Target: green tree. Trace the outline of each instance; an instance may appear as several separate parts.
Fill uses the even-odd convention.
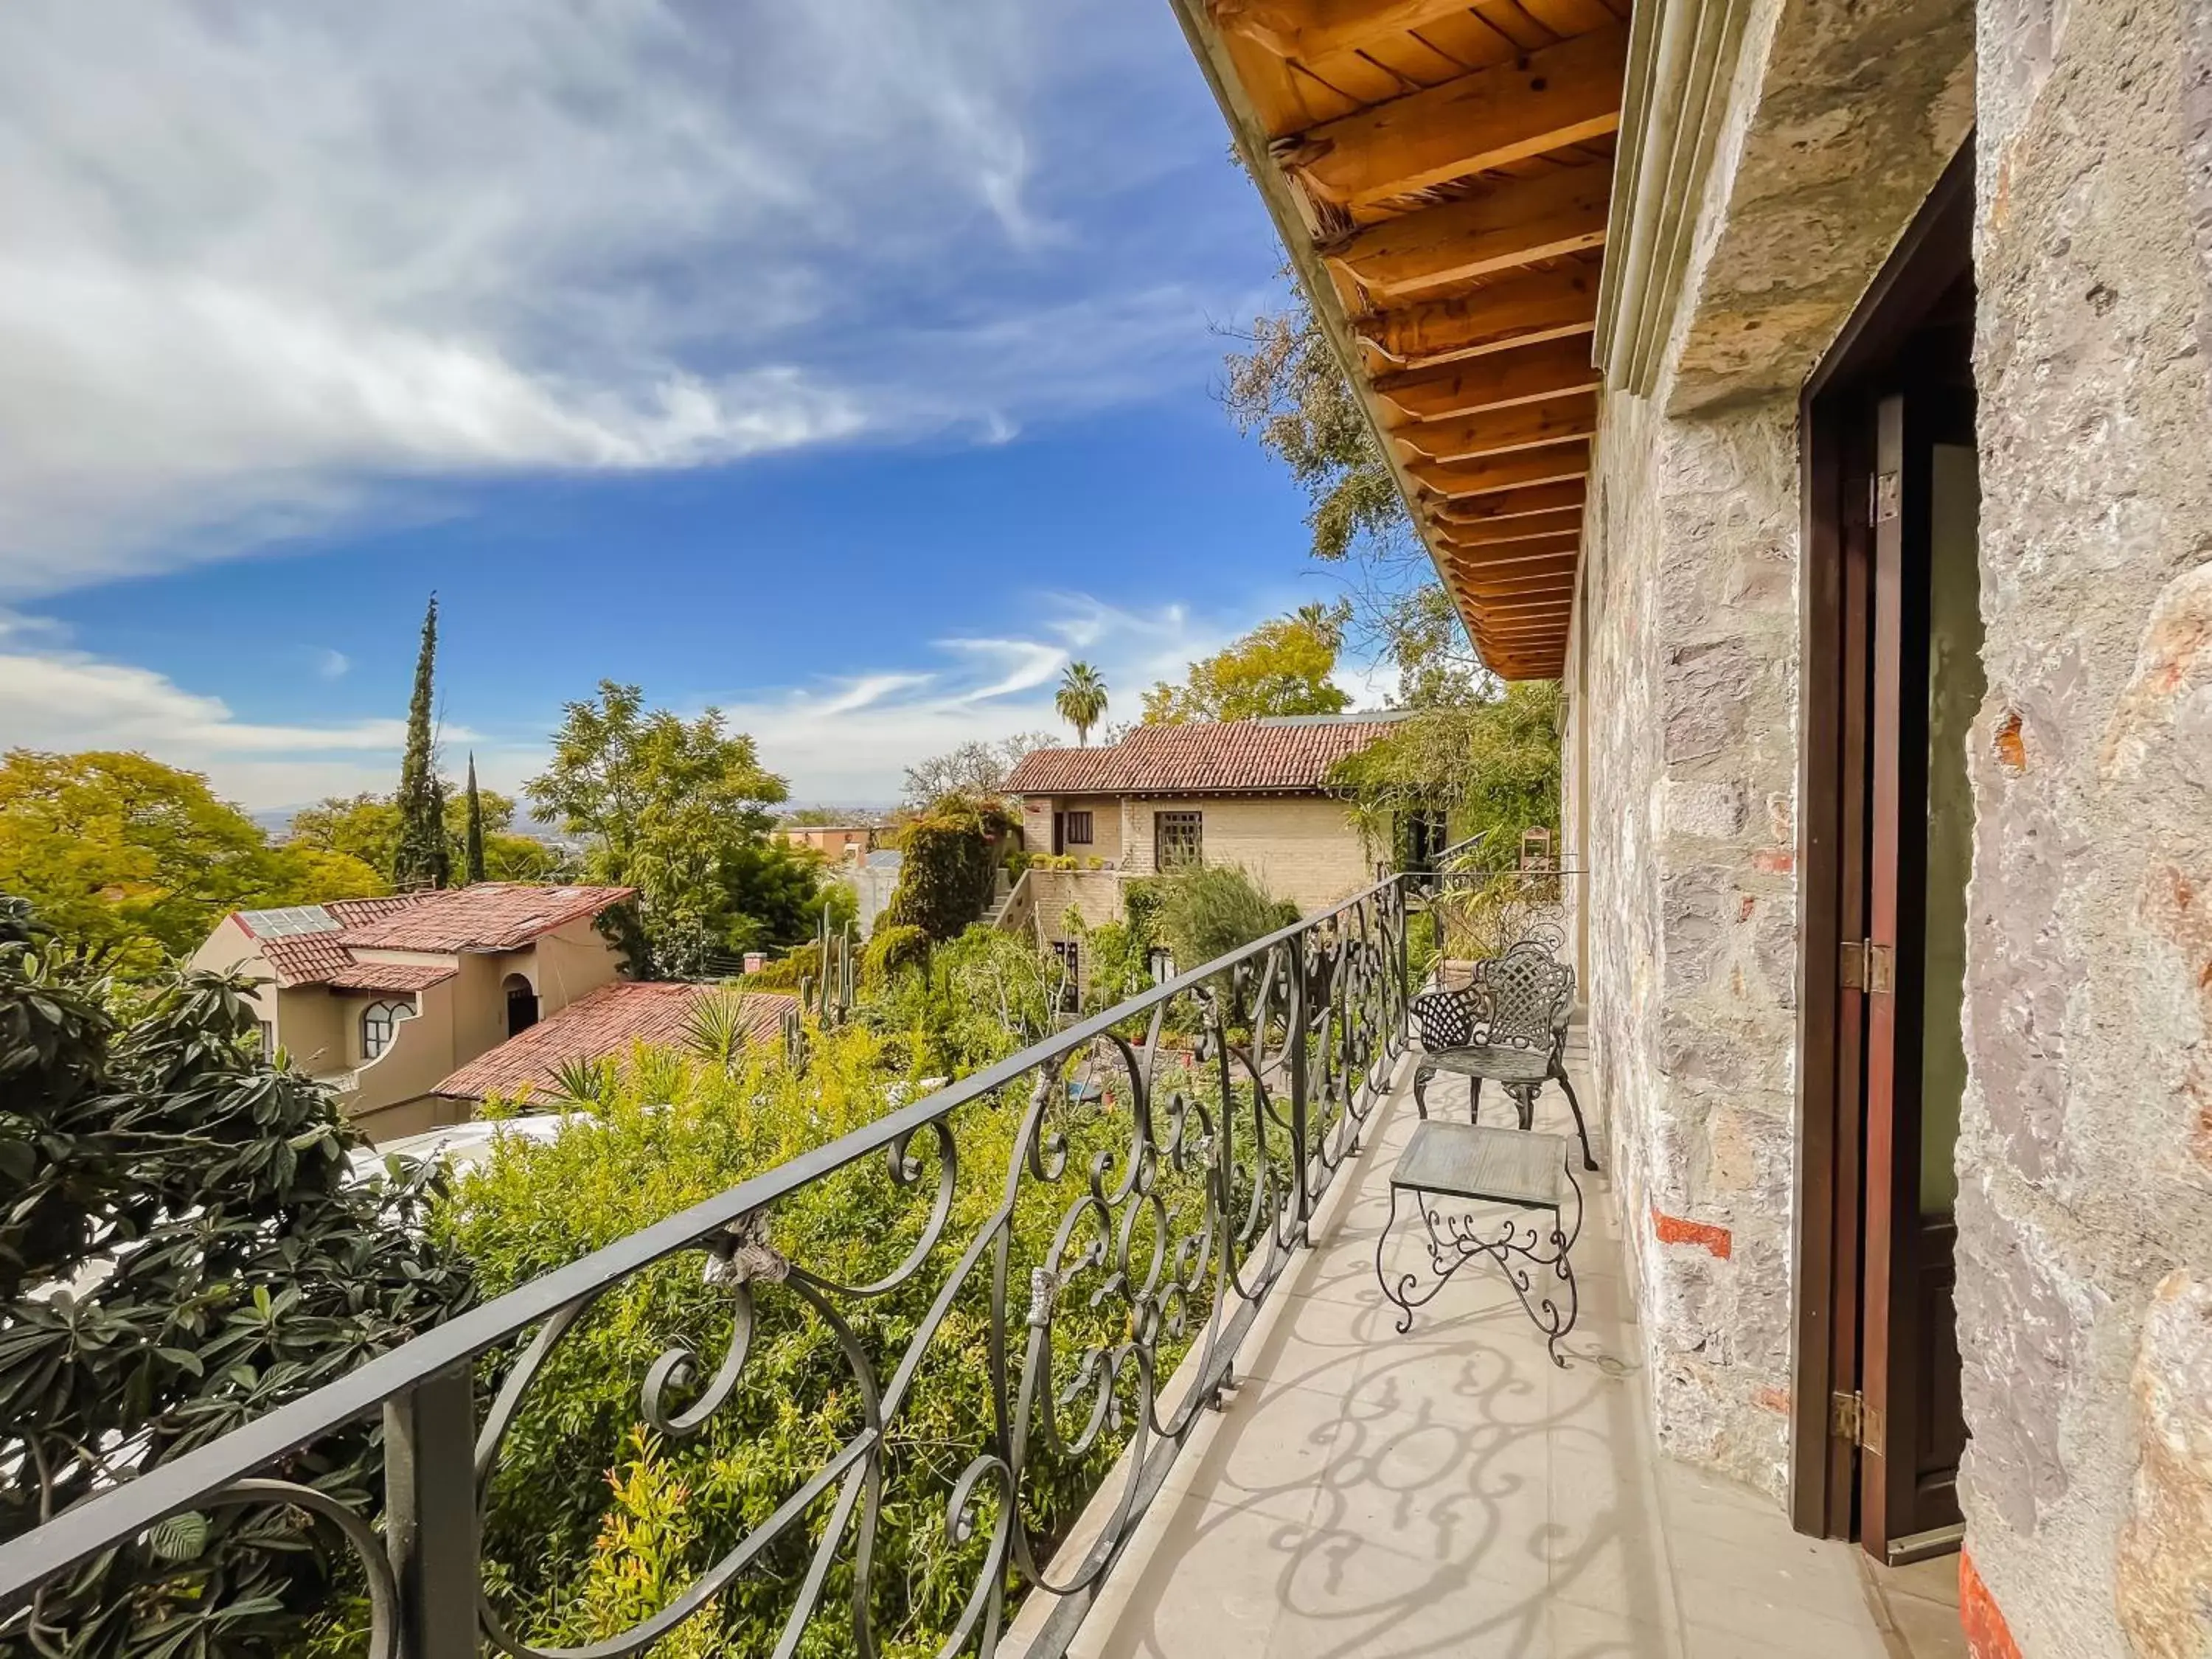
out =
[[[1087,746],[1089,732],[1103,717],[1109,707],[1108,685],[1096,667],[1085,660],[1068,665],[1055,697],[1055,708],[1078,732],[1079,744]]]
[[[908,824],[899,842],[903,856],[899,880],[878,926],[919,927],[934,942],[955,939],[981,916],[995,884],[996,870],[984,825],[974,813],[942,811]]]
[[[1363,648],[1372,648],[1400,672],[1399,702],[1411,708],[1461,700],[1484,690],[1489,680],[1407,511],[1395,479],[1328,341],[1302,299],[1283,311],[1257,318],[1243,349],[1227,356],[1224,401],[1237,424],[1285,464],[1309,495],[1310,551],[1316,559],[1346,573],[1351,591],[1353,631]]]
[[[1352,699],[1329,679],[1336,665],[1350,610],[1340,605],[1307,605],[1291,616],[1267,622],[1215,655],[1191,665],[1183,686],[1161,682],[1144,696],[1144,718],[1147,723],[1232,720],[1260,716],[1332,714],[1346,709]]]
[[[71,949],[99,959],[118,973],[137,977],[197,949],[231,909],[356,896],[383,890],[379,872],[353,858],[304,848],[271,848],[261,829],[236,807],[216,797],[204,777],[131,753],[96,751],[64,755],[16,749],[0,760],[0,890],[29,899]]]
[[[434,593],[428,601],[422,626],[397,799],[399,815],[398,836],[391,867],[395,886],[404,890],[447,886],[451,875],[451,854],[444,829],[444,790],[436,771],[433,726],[434,666],[438,606]]]
[[[568,705],[549,768],[524,786],[533,805],[556,817],[568,833],[588,838],[583,872],[589,880],[637,887],[639,937],[629,943],[647,960],[631,963],[636,972],[684,976],[710,972],[714,957],[799,941],[812,930],[821,874],[819,860],[772,836],[773,807],[787,796],[784,780],[762,768],[752,738],[726,731],[720,711],[711,708],[688,723],[668,710],[647,709],[638,687],[602,681],[597,697]]]
[[[483,818],[472,753],[468,757],[465,804],[465,817],[464,836],[465,882],[471,884],[487,880]]]
[[[118,1012],[112,988],[57,952],[21,901],[5,900],[0,908],[0,1183],[10,1200],[0,1225],[0,1301],[8,1310],[0,1366],[0,1411],[15,1470],[44,1476],[0,1482],[0,1536],[13,1537],[95,1492],[168,1463],[337,1378],[467,1306],[473,1287],[465,1262],[427,1237],[434,1186],[420,1168],[394,1182],[354,1180],[347,1154],[361,1144],[325,1090],[262,1057],[246,981],[198,973],[163,976]],[[62,1577],[0,1647],[103,1659],[295,1653],[357,1581],[343,1542],[280,1505],[221,1506],[180,1517]],[[281,1473],[375,1519],[381,1492],[379,1421],[372,1415],[287,1457]]]
[[[1490,693],[1417,709],[1382,738],[1336,766],[1331,781],[1352,795],[1353,816],[1374,845],[1382,846],[1414,811],[1446,812],[1455,840],[1474,837],[1474,860],[1487,867],[1508,868],[1515,862],[1524,830],[1543,827],[1557,836],[1560,825],[1561,748],[1558,729],[1562,693],[1556,682],[1540,681],[1496,688]]]
[[[319,849],[353,857],[379,871],[392,868],[402,821],[396,798],[366,792],[351,797],[331,797],[295,813],[289,826],[287,848]],[[493,790],[479,788],[476,794],[483,827],[487,879],[529,883],[548,880],[560,864],[560,854],[537,837],[511,832],[517,808],[513,799]],[[445,822],[449,862],[465,867],[468,827],[466,795],[461,793],[446,800]]]

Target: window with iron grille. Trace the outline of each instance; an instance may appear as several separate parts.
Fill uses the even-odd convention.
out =
[[[410,1003],[394,1000],[380,1000],[365,1009],[362,1017],[362,1048],[365,1060],[374,1060],[382,1054],[395,1037],[398,1024],[414,1015],[415,1010]]]
[[[1159,811],[1155,814],[1155,865],[1161,871],[1194,866],[1202,862],[1202,814],[1198,811]]]
[[[1091,811],[1068,811],[1065,816],[1064,840],[1069,844],[1088,845],[1093,842],[1093,823]]]

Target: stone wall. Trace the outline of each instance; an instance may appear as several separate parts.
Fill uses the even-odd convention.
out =
[[[1587,538],[1592,562],[1578,624],[1587,802],[1592,1054],[1635,1244],[1661,1441],[1668,1450],[1784,1494],[1789,1438],[1796,1100],[1799,448],[1799,391],[1954,151],[1971,119],[1971,17],[1965,0],[1897,0],[1847,8],[1770,0],[1754,9],[1702,198],[1681,207],[1695,219],[1694,251],[1652,397],[1609,396]]]
[[[1972,753],[1977,818],[1966,1033],[1971,1078],[1962,1133],[1959,1310],[1971,1444],[1962,1483],[1974,1564],[2023,1653],[2079,1659],[2212,1653],[2212,443],[2206,371],[2212,14],[2176,0],[2117,4],[1983,0],[1979,33],[1978,237],[1983,605],[1989,687]]]
[[[1632,1224],[1661,1439],[1666,1449],[1782,1493],[1787,1454],[1796,927],[1793,823],[1796,643],[1795,405],[1770,400],[1692,419],[1669,419],[1650,403],[1617,396],[1609,408],[1606,462],[1593,508],[1598,561],[1588,603],[1590,845],[1592,1061],[1610,1127],[1617,1187]]]

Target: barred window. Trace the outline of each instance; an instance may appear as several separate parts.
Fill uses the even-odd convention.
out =
[[[1197,866],[1203,862],[1202,815],[1200,811],[1159,811],[1155,814],[1155,867],[1165,871]]]
[[[1081,999],[1079,948],[1079,942],[1073,939],[1053,940],[1052,948],[1060,973],[1060,1012],[1069,1013],[1079,1012]]]
[[[1093,842],[1093,822],[1091,811],[1070,811],[1066,813],[1064,836],[1066,842],[1072,845],[1088,845]]]

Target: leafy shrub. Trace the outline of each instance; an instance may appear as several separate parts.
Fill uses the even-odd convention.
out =
[[[763,965],[761,969],[743,977],[743,986],[752,990],[797,991],[803,980],[818,981],[822,973],[823,954],[819,942],[809,942]]]
[[[994,1062],[1048,1035],[1054,1029],[1058,987],[1054,967],[1025,936],[979,926],[931,951],[921,970],[896,974],[878,983],[860,1010],[865,1021],[898,1047],[910,1067],[927,1075],[958,1075]]]
[[[576,1643],[606,1636],[665,1601],[823,1466],[860,1424],[860,1403],[835,1334],[786,1286],[756,1283],[750,1361],[731,1397],[690,1438],[642,1438],[638,1385],[661,1352],[679,1343],[700,1356],[696,1376],[678,1379],[674,1404],[692,1401],[732,1336],[731,1296],[702,1278],[697,1253],[684,1253],[611,1289],[552,1353],[500,1454],[487,1518],[486,1546],[501,1601],[533,1637]],[[599,1112],[549,1143],[507,1139],[461,1183],[446,1224],[494,1290],[522,1283],[874,1119],[890,1103],[886,1045],[864,1025],[817,1035],[805,1073],[756,1053],[732,1071],[688,1061],[681,1087],[647,1092],[632,1069]],[[976,1537],[956,1541],[945,1529],[945,1497],[993,1434],[988,1268],[966,1279],[893,1420],[871,1595],[886,1659],[934,1654],[970,1591],[994,1516],[987,1491]],[[864,1159],[775,1205],[767,1225],[773,1247],[823,1278],[856,1285],[885,1274],[912,1245],[937,1183],[934,1153],[927,1137],[914,1145],[921,1180],[899,1186],[881,1158]],[[1016,1105],[978,1100],[951,1124],[960,1151],[951,1231],[924,1272],[882,1297],[835,1298],[880,1376],[887,1378],[944,1283],[943,1273],[1000,1204],[1022,1115]],[[1067,1107],[1068,1175],[1056,1184],[1024,1180],[1013,1218],[1007,1283],[1025,1285],[1097,1155],[1127,1144],[1127,1115],[1105,1099]],[[810,1533],[778,1545],[726,1588],[682,1652],[763,1651],[805,1575]],[[1121,1436],[1109,1432],[1083,1457],[1040,1449],[1024,1492],[1025,1523],[1048,1537],[1064,1531],[1118,1453]],[[1061,1351],[1125,1337],[1123,1308],[1069,1292],[1056,1320]],[[808,1659],[852,1653],[840,1606],[851,1587],[848,1557],[799,1651]],[[1165,1202],[1194,1205],[1199,1174],[1164,1170]],[[1064,1433],[1087,1407],[1081,1401],[1063,1408]]]
[[[881,986],[904,968],[920,965],[927,961],[930,946],[929,936],[921,928],[908,924],[877,927],[862,956],[862,975],[865,985]]]
[[[1296,904],[1270,896],[1258,880],[1240,867],[1209,864],[1182,870],[1158,878],[1157,922],[1159,938],[1171,948],[1179,966],[1187,970],[1235,951],[1299,919]]]
[[[888,925],[919,927],[932,940],[951,940],[981,915],[995,886],[996,866],[984,828],[974,817],[963,813],[940,813],[910,823],[900,841],[903,856],[899,882],[883,918]]]
[[[55,1510],[120,1479],[164,1464],[345,1373],[470,1304],[472,1279],[459,1257],[423,1236],[438,1183],[420,1167],[373,1184],[350,1182],[347,1154],[360,1143],[324,1089],[261,1058],[246,981],[202,973],[161,975],[129,1004],[56,958],[19,900],[0,900],[0,1184],[11,1196],[0,1237],[0,1468],[45,1470]],[[47,1650],[102,1659],[215,1654],[266,1656],[295,1650],[319,1616],[358,1583],[347,1547],[329,1528],[276,1505],[218,1508],[161,1529],[160,1541],[127,1543],[50,1587],[37,1613]],[[292,1455],[283,1472],[374,1518],[380,1505],[380,1422],[372,1415]],[[0,1536],[13,1536],[40,1520],[41,1494],[31,1480],[0,1484]],[[21,1628],[0,1630],[0,1648],[11,1651]]]

